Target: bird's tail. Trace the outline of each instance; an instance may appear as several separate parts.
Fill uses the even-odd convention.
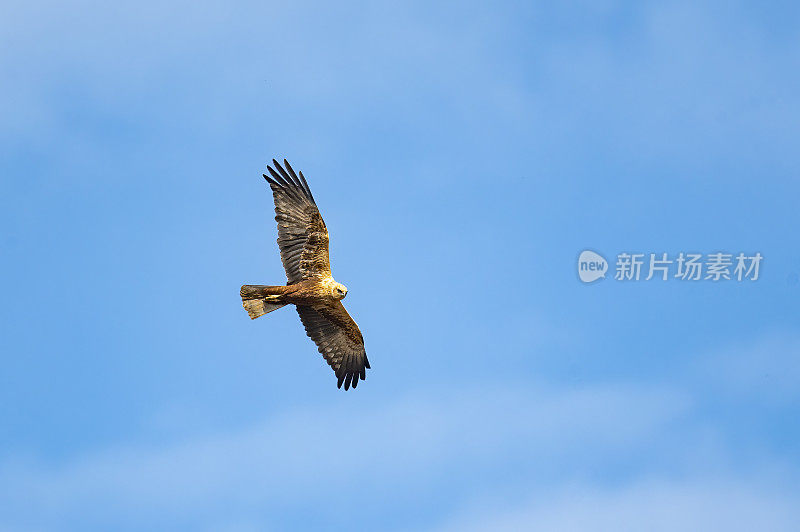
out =
[[[243,285],[240,290],[240,293],[244,307],[251,319],[255,319],[265,314],[281,308],[287,304],[281,299],[286,287],[280,286],[248,285]]]

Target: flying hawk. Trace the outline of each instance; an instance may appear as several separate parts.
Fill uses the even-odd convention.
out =
[[[285,169],[273,158],[274,169],[268,165],[270,176],[263,175],[272,189],[278,228],[278,242],[281,258],[287,277],[287,286],[242,285],[240,292],[243,305],[252,320],[289,304],[294,304],[308,336],[316,343],[318,349],[335,373],[338,387],[356,388],[359,381],[365,379],[366,369],[370,368],[360,330],[340,301],[347,295],[347,288],[333,279],[330,268],[328,231],[302,172],[297,175],[284,158]]]

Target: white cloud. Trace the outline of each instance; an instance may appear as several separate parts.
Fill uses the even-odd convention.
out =
[[[571,390],[483,388],[464,392],[419,393],[397,401],[365,407],[345,407],[345,403],[316,410],[295,411],[236,432],[159,446],[110,448],[51,467],[7,459],[0,480],[1,505],[15,510],[0,517],[10,525],[47,525],[57,522],[73,522],[86,526],[87,515],[108,526],[113,519],[171,521],[191,515],[198,519],[241,519],[249,510],[311,499],[319,510],[346,503],[351,491],[366,499],[408,491],[409,486],[434,486],[454,470],[487,471],[515,456],[524,456],[550,469],[569,466],[576,458],[600,461],[611,455],[623,454],[662,434],[673,420],[680,417],[688,405],[685,397],[665,392],[619,387],[600,387]]]
[[[128,120],[141,116],[152,98],[162,102],[145,119],[193,120],[187,113],[217,124],[252,114],[255,104],[270,109],[269,120],[282,115],[278,108],[311,109],[318,121],[339,120],[389,107],[419,112],[424,103],[452,111],[448,117],[481,131],[489,124],[525,128],[530,143],[573,150],[575,134],[601,131],[592,140],[629,155],[688,153],[701,138],[703,150],[723,149],[718,144],[757,136],[782,145],[794,130],[793,90],[786,82],[787,66],[799,61],[796,47],[774,45],[767,30],[742,12],[684,2],[644,5],[630,13],[633,28],[616,34],[598,30],[618,16],[619,6],[577,3],[553,10],[538,5],[522,17],[505,7],[463,9],[457,24],[449,24],[449,11],[411,4],[378,7],[286,4],[239,6],[211,2],[141,3],[131,6],[83,2],[38,4],[8,2],[0,19],[0,35],[13,45],[0,52],[0,69],[10,80],[0,105],[4,125],[0,133],[41,133],[41,128],[70,132],[74,126],[60,114],[59,106],[72,99],[71,91],[106,113],[129,112]],[[574,32],[553,32],[546,22],[551,18],[578,24]],[[531,40],[519,55],[508,53],[522,35]],[[617,42],[611,34],[631,39],[633,45]],[[593,23],[584,28],[577,22],[588,16]]]
[[[672,480],[639,480],[619,486],[569,485],[552,492],[538,492],[522,503],[510,508],[507,501],[499,498],[476,503],[445,524],[440,530],[475,531],[479,530],[494,531],[540,530],[545,531],[652,531],[722,530],[729,531],[795,531],[800,524],[800,492],[796,487],[779,486],[756,480],[750,481],[734,478],[700,479]]]

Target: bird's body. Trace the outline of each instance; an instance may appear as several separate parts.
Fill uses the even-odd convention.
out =
[[[285,159],[286,171],[273,159],[276,170],[268,167],[272,178],[265,176],[273,192],[278,232],[278,242],[288,281],[286,286],[242,285],[240,293],[244,306],[252,320],[289,304],[294,304],[309,336],[317,345],[320,352],[336,373],[338,386],[356,387],[359,379],[365,380],[365,370],[370,368],[364,347],[363,335],[340,301],[347,295],[347,288],[333,279],[330,268],[328,245],[329,239],[327,230],[302,172],[297,176]]]
[[[319,305],[324,306],[333,304],[342,299],[333,295],[332,285],[338,284],[330,277],[322,280],[312,279],[300,281],[296,283],[283,286],[249,285],[244,285],[241,290],[242,297],[270,298],[269,300],[277,303],[314,306]]]

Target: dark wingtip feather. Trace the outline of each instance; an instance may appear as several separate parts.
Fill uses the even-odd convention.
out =
[[[284,163],[289,172],[286,171],[277,160],[273,158],[272,162],[275,168],[269,165],[266,166],[272,178],[264,174],[261,175],[270,183],[286,191],[290,196],[316,204],[307,182],[302,172],[299,172],[299,178],[285,158]]]
[[[268,166],[268,170],[274,180],[279,183],[282,187],[288,190],[292,190],[290,186],[283,178],[279,173],[275,171],[272,167]]]
[[[298,186],[292,182],[292,180],[278,162],[273,159],[273,163],[277,167],[278,171],[277,171],[268,165],[267,167],[274,180],[279,184],[281,188],[287,195],[296,200],[306,203],[309,201],[302,187]]]
[[[301,170],[299,173],[299,177],[303,185],[305,190],[308,194],[309,199],[316,205],[314,198],[312,194],[305,178]]]
[[[290,186],[294,188],[298,188],[305,196],[305,192],[299,182],[295,182],[290,175],[281,165],[277,160],[273,159],[273,163],[279,173],[286,183]]]
[[[262,175],[269,184],[272,185],[281,186],[276,182],[270,177],[265,174],[262,174]]]
[[[305,190],[300,182],[298,178],[288,161],[288,160],[284,159],[284,166],[286,170],[294,185],[298,187],[305,195]]]
[[[305,195],[313,202],[313,197],[307,183],[306,183],[304,178],[301,180],[294,171],[287,159],[284,159],[284,163],[288,171],[292,177],[299,187],[303,190]],[[300,174],[302,177],[302,172]]]
[[[287,182],[287,184],[290,180],[286,178],[286,173],[283,169],[280,164],[277,160],[273,158],[272,161],[274,167],[279,173]]]

